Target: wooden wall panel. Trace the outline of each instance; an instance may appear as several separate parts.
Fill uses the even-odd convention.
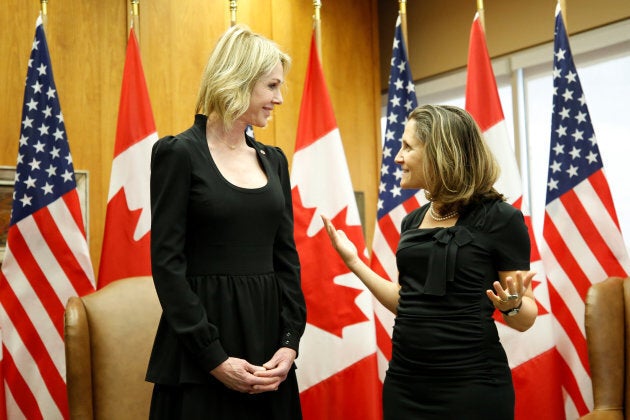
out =
[[[177,134],[190,126],[193,120],[196,96],[202,72],[211,48],[218,37],[229,25],[228,15],[226,10],[228,2],[193,0],[178,2],[167,0],[151,0],[140,3],[140,13],[141,49],[144,69],[157,127],[158,135]]]
[[[98,271],[117,120],[118,105],[127,38],[129,0],[49,0],[46,33],[75,167],[90,172],[89,242],[94,269]],[[376,0],[350,0],[342,2],[324,1],[322,12],[323,64],[328,86],[344,144],[355,189],[366,193],[367,231],[373,231],[378,176],[379,132],[379,90]],[[140,0],[139,41],[147,84],[159,135],[175,134],[187,128],[192,122],[199,81],[208,56],[218,37],[230,25],[229,2],[213,0]],[[284,105],[278,108],[270,127],[256,131],[256,137],[264,142],[281,146],[291,160],[293,152],[312,26],[313,5],[311,0],[239,0],[236,20],[273,39],[292,56],[293,66],[287,78]],[[4,29],[0,42],[0,90],[0,165],[14,166],[16,161],[26,68],[40,4],[37,0],[5,0],[0,13],[0,23]]]

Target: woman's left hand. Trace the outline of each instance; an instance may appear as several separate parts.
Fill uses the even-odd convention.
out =
[[[272,378],[276,378],[276,381],[271,384],[265,385],[256,385],[253,387],[256,392],[275,391],[278,387],[286,378],[290,370],[297,355],[296,351],[286,347],[281,347],[269,361],[263,364],[265,371],[259,371],[254,373],[255,376]]]
[[[487,290],[486,293],[488,297],[497,309],[505,311],[519,306],[523,297],[530,294],[530,287],[532,279],[536,273],[532,271],[523,272],[521,271],[517,271],[510,275],[505,276],[503,283],[496,280],[493,284],[495,291]]]
[[[507,325],[519,331],[527,331],[534,323],[538,312],[538,308],[533,291],[532,282],[535,272],[531,271],[498,271],[500,281],[493,282],[494,291],[488,289],[486,292],[488,298],[496,308],[504,314],[503,319]]]

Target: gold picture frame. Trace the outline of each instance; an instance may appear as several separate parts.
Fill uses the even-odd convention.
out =
[[[16,168],[9,166],[0,166],[0,263],[3,261],[4,257],[11,215]],[[89,192],[88,171],[76,170],[75,175],[83,219],[86,235],[89,231],[88,227],[89,201]]]

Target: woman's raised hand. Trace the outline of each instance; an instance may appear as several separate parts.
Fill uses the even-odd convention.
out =
[[[322,215],[321,217],[333,247],[341,257],[347,266],[349,267],[357,261],[360,260],[355,246],[349,239],[344,232],[335,228],[330,219]]]

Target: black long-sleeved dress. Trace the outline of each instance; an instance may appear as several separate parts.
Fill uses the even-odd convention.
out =
[[[205,134],[207,116],[197,115],[193,126],[181,134],[160,139],[154,146],[151,167],[152,230],[151,235],[152,272],[157,293],[163,309],[146,376],[147,381],[181,390],[192,384],[198,394],[200,384],[209,390],[201,392],[203,401],[198,401],[200,410],[210,409],[209,418],[252,418],[291,419],[300,418],[299,397],[294,368],[278,391],[252,395],[231,391],[208,373],[230,356],[244,359],[258,366],[269,360],[280,347],[288,347],[296,350],[305,327],[306,311],[300,284],[299,261],[294,241],[291,195],[287,159],[279,148],[266,146],[247,136],[247,144],[255,149],[268,181],[264,187],[248,189],[233,185],[222,176],[211,156]]]
[[[411,419],[435,420],[456,419],[483,419],[504,420],[513,418],[515,400],[510,368],[492,316],[495,309],[485,293],[498,278],[498,271],[529,270],[530,243],[526,225],[521,212],[509,204],[499,201],[486,201],[468,210],[452,227],[422,229],[418,228],[428,210],[426,205],[412,212],[403,219],[401,237],[397,251],[397,263],[399,271],[400,299],[393,334],[393,354],[384,384],[384,412],[386,420]]]

